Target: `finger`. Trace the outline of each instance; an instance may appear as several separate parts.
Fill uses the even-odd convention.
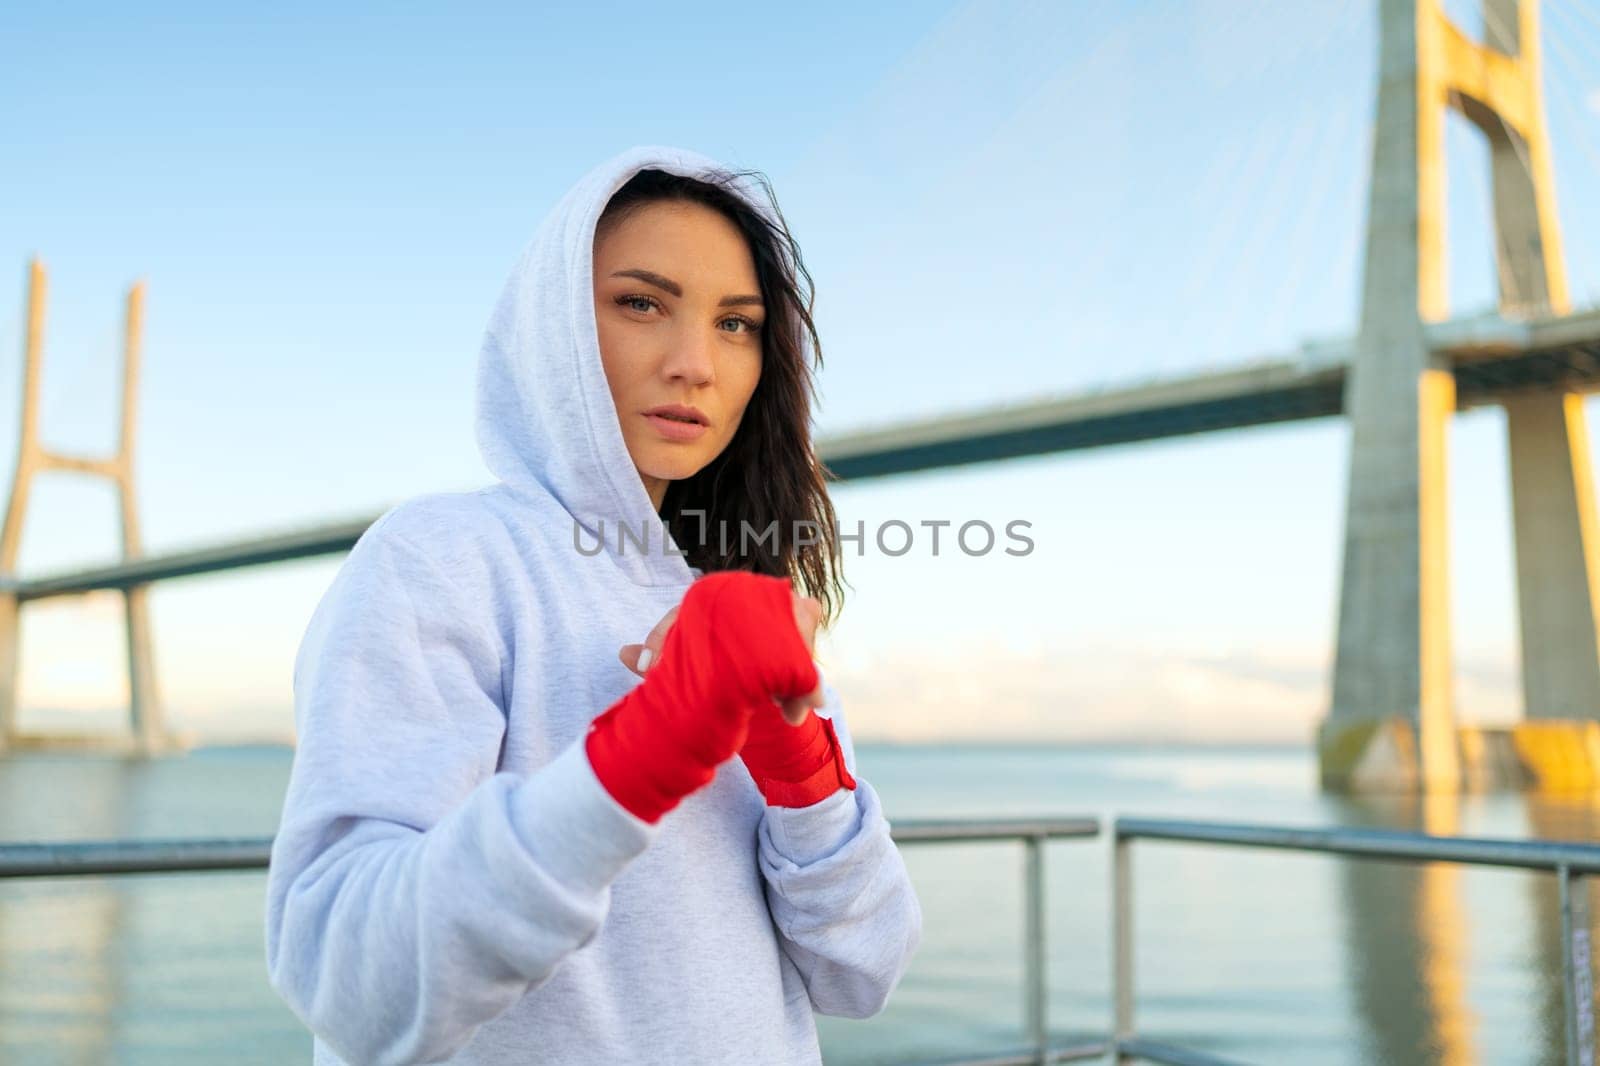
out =
[[[819,601],[811,597],[802,596],[798,593],[792,592],[792,610],[797,629],[803,638],[810,653],[815,656],[815,633],[821,614],[821,606]]]
[[[814,708],[819,708],[825,705],[825,699],[820,681],[818,687],[806,695],[775,700],[780,705],[783,716],[791,725],[800,725]]]
[[[643,647],[649,649],[651,653],[650,659],[645,663],[644,668],[648,669],[649,663],[660,656],[667,634],[675,620],[679,611],[679,606],[675,605],[667,612],[646,637]]]
[[[795,722],[803,721],[806,713],[812,708],[821,708],[827,703],[820,678],[817,687],[803,695],[780,698],[774,697],[774,702],[779,704],[783,709],[786,717]]]
[[[623,645],[619,651],[619,659],[633,672],[642,677],[649,666],[659,656],[664,645],[666,635],[676,618],[679,608],[675,605],[656,625],[647,636],[644,643]],[[649,656],[643,655],[648,650]]]
[[[797,726],[803,724],[807,716],[812,713],[811,705],[802,697],[791,697],[782,701],[781,708],[781,715],[790,726]]]
[[[804,697],[805,701],[811,706],[816,707],[821,707],[825,705],[826,701],[825,695],[820,677],[817,687]]]

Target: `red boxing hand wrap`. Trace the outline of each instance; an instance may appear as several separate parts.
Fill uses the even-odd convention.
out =
[[[746,741],[738,753],[769,806],[806,807],[827,798],[842,788],[854,789],[856,784],[847,767],[831,720],[811,712],[799,726],[792,726],[782,716],[780,708],[770,703],[753,710]]]
[[[770,706],[773,697],[803,696],[817,688],[818,673],[794,621],[790,586],[788,580],[740,571],[718,571],[696,579],[685,595],[658,657],[641,683],[593,720],[584,744],[596,777],[618,803],[643,820],[653,822],[713,778],[717,766],[735,754],[746,741],[753,707]]]

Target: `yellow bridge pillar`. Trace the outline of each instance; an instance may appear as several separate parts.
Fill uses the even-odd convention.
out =
[[[47,281],[43,264],[36,260],[30,263],[24,350],[23,396],[17,465],[0,538],[0,751],[20,740],[17,724],[20,663],[20,602],[14,586],[21,535],[33,479],[39,473],[55,470],[109,478],[119,490],[123,559],[136,559],[142,554],[134,486],[135,396],[139,373],[143,304],[143,283],[135,283],[127,294],[124,340],[123,382],[119,444],[116,454],[108,458],[89,458],[59,454],[44,448],[38,434],[39,388]],[[167,745],[155,680],[147,600],[148,586],[134,585],[123,590],[127,639],[131,735],[138,749],[151,754]]]
[[[1527,726],[1506,738],[1458,727],[1450,634],[1447,425],[1456,408],[1453,366],[1428,348],[1423,324],[1446,317],[1444,128],[1452,107],[1483,132],[1490,146],[1500,307],[1505,314],[1562,313],[1568,309],[1541,96],[1536,0],[1484,0],[1485,41],[1472,42],[1445,15],[1437,0],[1381,0],[1378,88],[1360,333],[1344,396],[1352,432],[1333,695],[1317,737],[1323,786],[1334,790],[1440,790],[1578,781],[1570,765],[1592,749],[1587,723],[1600,722],[1600,653],[1595,624],[1597,594],[1592,487],[1580,398],[1547,392],[1507,397]]]

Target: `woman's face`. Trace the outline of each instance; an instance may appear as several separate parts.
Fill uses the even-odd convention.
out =
[[[734,436],[761,374],[764,312],[753,256],[742,232],[722,214],[698,203],[655,202],[639,207],[597,239],[593,257],[595,314],[602,361],[627,449],[658,511],[669,482],[694,475],[720,454]],[[652,412],[675,405],[699,424]]]

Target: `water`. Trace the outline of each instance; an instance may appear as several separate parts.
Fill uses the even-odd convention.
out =
[[[1563,1060],[1558,904],[1553,877],[1527,872],[1407,864],[1156,842],[1135,844],[1137,1022],[1141,1034],[1256,1063],[1525,1063],[1555,1066]],[[264,874],[216,873],[0,884],[0,1060],[9,1063],[276,1063],[309,1061],[310,1038],[266,984],[261,936]],[[883,796],[891,818],[1114,813],[1303,825],[1364,825],[1479,836],[1594,840],[1600,827],[1600,796],[1533,800],[1518,796],[1463,797],[1421,807],[1405,798],[1355,801],[1318,793],[1313,756],[1304,750],[898,748],[862,744],[859,767]],[[1012,1046],[1023,1040],[1022,849],[1016,842],[904,847],[925,913],[924,943],[887,1011],[868,1022],[818,1018],[828,1063],[901,1063]],[[271,835],[287,778],[286,750],[216,749],[149,763],[75,755],[28,755],[0,761],[0,839],[19,840]],[[1104,840],[1054,842],[1046,848],[1049,1010],[1055,1040],[1101,1037],[1109,1027],[1109,874]]]

